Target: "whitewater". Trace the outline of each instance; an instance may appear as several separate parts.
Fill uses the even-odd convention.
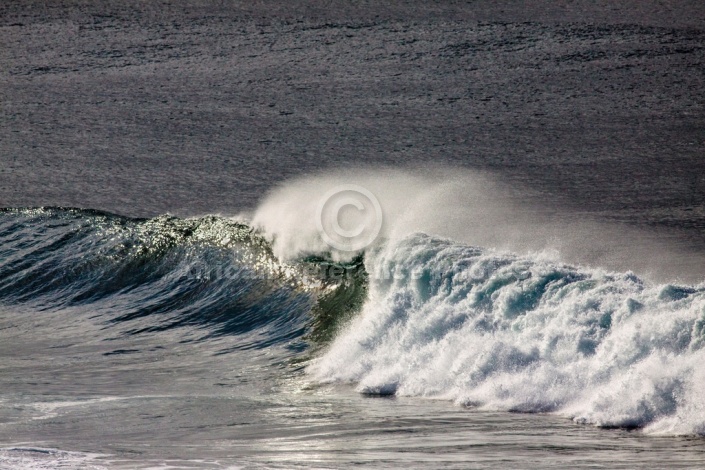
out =
[[[334,341],[329,351],[309,368],[316,380],[353,382],[362,394],[415,396],[453,400],[458,404],[486,409],[525,412],[553,412],[573,418],[576,422],[608,427],[642,427],[646,433],[701,434],[705,431],[704,373],[702,369],[705,341],[705,286],[649,285],[633,274],[575,268],[536,256],[524,257],[472,247],[423,235],[416,235],[380,248],[365,263],[370,276],[370,294],[361,314]]]

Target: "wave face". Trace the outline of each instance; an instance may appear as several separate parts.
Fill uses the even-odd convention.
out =
[[[72,310],[77,315],[84,314],[110,327],[110,334],[117,332],[123,336],[180,329],[200,340],[222,335],[240,335],[239,349],[263,348],[275,343],[290,341],[302,348],[301,340],[309,324],[309,313],[316,300],[316,293],[299,281],[292,267],[278,263],[266,241],[254,234],[248,226],[213,216],[189,219],[164,216],[153,219],[132,219],[94,211],[51,208],[6,210],[0,212],[0,304],[29,307],[32,311],[51,312]]]
[[[539,255],[515,256],[416,234],[370,252],[365,263],[370,276],[369,297],[360,315],[334,341],[327,352],[308,368],[313,377],[322,382],[354,382],[362,393],[451,399],[463,405],[523,412],[555,412],[573,417],[576,421],[607,427],[644,427],[646,432],[674,434],[705,434],[705,369],[705,286],[648,285],[632,273],[618,274],[563,265]]]

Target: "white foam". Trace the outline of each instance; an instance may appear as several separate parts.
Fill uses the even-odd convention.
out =
[[[59,468],[69,470],[74,469],[79,470],[105,470],[107,467],[92,462],[102,455],[88,453],[74,452],[30,446],[16,446],[12,447],[0,448],[0,470],[53,470]]]
[[[646,283],[632,273],[616,273],[568,266],[536,253],[518,256],[417,234],[369,251],[365,262],[370,276],[369,298],[360,315],[335,339],[328,351],[308,369],[315,379],[322,382],[353,382],[361,392],[446,399],[487,409],[560,413],[578,421],[603,426],[638,426],[653,434],[705,434],[705,371],[705,285],[685,286]]]

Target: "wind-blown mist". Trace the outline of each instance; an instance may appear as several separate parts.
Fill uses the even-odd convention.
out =
[[[584,218],[560,207],[559,201],[541,201],[531,189],[506,185],[490,174],[450,168],[401,170],[385,167],[351,171],[328,172],[287,182],[269,194],[259,206],[252,218],[252,224],[272,239],[276,256],[284,260],[295,259],[305,254],[331,252],[335,258],[350,258],[354,254],[337,252],[323,241],[317,225],[317,209],[321,199],[330,190],[352,182],[370,191],[378,199],[383,212],[383,224],[377,243],[392,239],[398,240],[417,232],[448,238],[472,245],[524,254],[540,251],[556,260],[621,271],[631,271],[657,281],[697,282],[705,278],[705,260],[701,254],[694,254],[673,244],[664,236],[624,226]],[[346,219],[354,216],[355,211],[340,213],[341,225],[346,225]]]

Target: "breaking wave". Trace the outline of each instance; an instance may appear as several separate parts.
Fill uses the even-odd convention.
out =
[[[336,338],[328,350],[308,368],[318,382],[354,382],[360,392],[373,395],[415,396],[453,400],[460,404],[488,409],[524,412],[554,412],[572,417],[575,421],[607,427],[644,427],[646,432],[673,434],[705,434],[705,369],[705,285],[648,284],[632,273],[618,273],[568,266],[537,254],[521,256],[461,244],[417,233],[369,252],[365,263],[370,277],[368,300],[359,316]]]
[[[579,226],[532,218],[510,199],[494,200],[486,180],[441,178],[444,184],[424,192],[430,180],[407,175],[380,174],[362,181],[380,200],[385,211],[381,236],[361,253],[336,254],[319,238],[314,217],[320,194],[345,181],[349,174],[302,180],[272,191],[248,223],[219,216],[184,218],[169,216],[139,219],[77,208],[0,209],[0,307],[37,315],[58,312],[100,325],[106,339],[163,332],[181,334],[184,342],[236,337],[236,350],[278,348],[273,361],[283,346],[298,363],[309,360],[306,371],[313,380],[325,383],[351,383],[363,394],[428,397],[485,409],[556,413],[603,427],[643,428],[648,433],[705,435],[705,294],[705,284],[665,283],[599,263],[603,258],[586,258],[592,251],[579,243]],[[647,240],[618,260],[618,265],[655,246]],[[615,234],[593,225],[592,245]],[[578,261],[572,265],[559,261],[566,252]],[[667,265],[670,253],[663,251],[657,265]],[[565,242],[558,256],[552,242]],[[545,236],[555,229],[555,239]]]

